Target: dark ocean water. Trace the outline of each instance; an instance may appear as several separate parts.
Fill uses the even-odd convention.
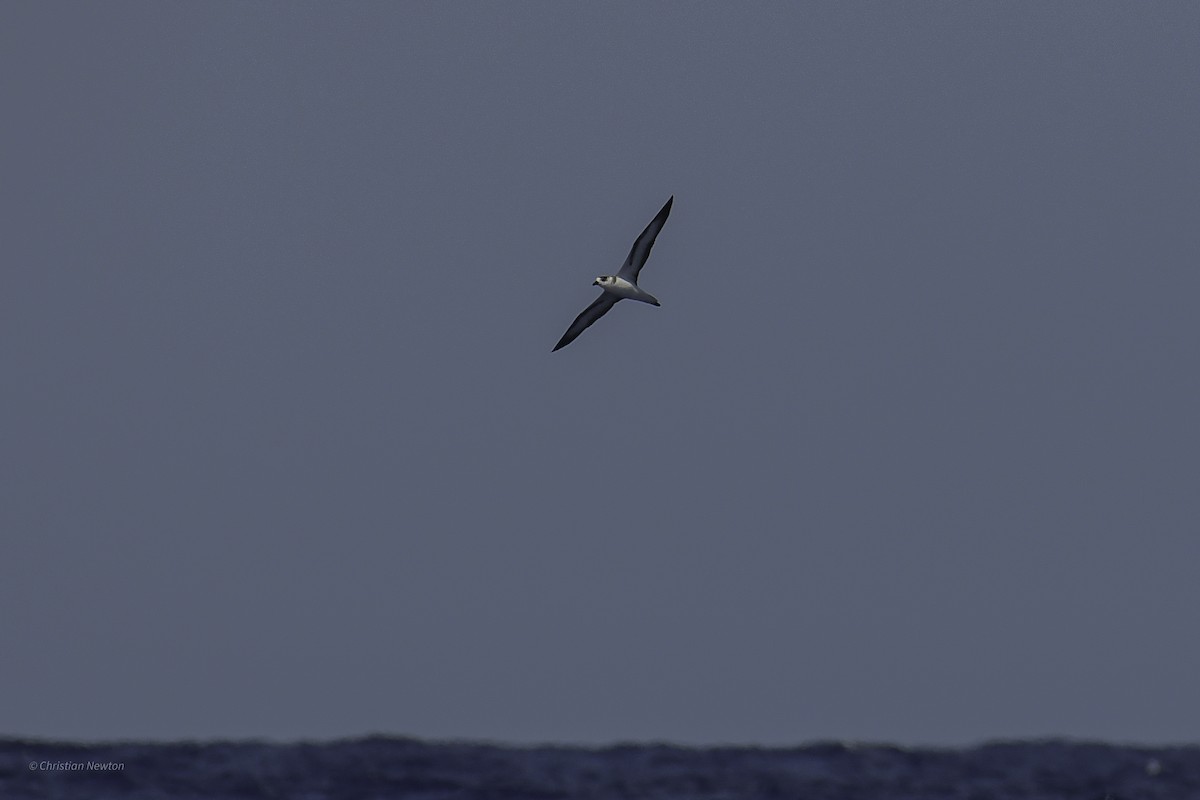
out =
[[[137,799],[144,798],[289,798],[293,800],[408,798],[426,800],[590,798],[653,798],[657,800],[775,799],[802,800],[961,800],[1057,798],[1200,800],[1200,746],[1147,748],[1057,741],[995,743],[964,749],[915,749],[873,745],[817,744],[794,748],[687,748],[664,745],[629,745],[595,749],[550,746],[522,748],[462,743],[433,743],[403,738],[373,737],[322,743],[275,744],[248,742],[71,744],[0,739],[0,800],[35,798]]]

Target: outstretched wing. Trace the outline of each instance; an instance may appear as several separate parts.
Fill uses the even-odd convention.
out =
[[[582,312],[576,318],[551,352],[566,346],[579,336],[583,331],[606,313],[621,298],[613,295],[608,292],[602,292],[600,296]]]
[[[670,212],[673,202],[673,194],[655,217],[635,241],[626,261],[619,271],[617,276],[636,284],[639,272],[646,261],[656,238],[663,226]]]

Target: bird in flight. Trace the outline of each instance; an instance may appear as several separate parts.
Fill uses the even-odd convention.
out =
[[[654,296],[637,287],[638,275],[649,255],[652,247],[670,212],[673,201],[673,194],[666,203],[635,241],[627,259],[616,276],[598,276],[592,284],[602,288],[602,294],[575,319],[551,352],[567,346],[586,329],[606,313],[619,301],[626,298],[661,306]]]

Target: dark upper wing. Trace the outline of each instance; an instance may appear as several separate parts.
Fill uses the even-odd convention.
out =
[[[583,331],[606,313],[621,298],[603,291],[600,296],[582,312],[576,318],[551,352],[566,346],[579,336]]]
[[[646,261],[656,238],[663,226],[670,212],[673,202],[673,194],[655,217],[635,241],[626,261],[618,273],[618,277],[628,280],[636,284],[639,272]]]

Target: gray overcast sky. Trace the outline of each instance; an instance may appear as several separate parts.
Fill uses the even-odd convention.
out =
[[[328,737],[372,732],[507,740],[794,743],[827,737],[954,745],[992,737],[1060,735],[1154,742],[1200,738],[1200,415],[1200,6],[1194,3],[529,4],[11,2],[0,8],[2,209],[0,563],[0,733],[60,737]],[[670,194],[677,201],[640,281],[663,307],[624,302],[562,352],[549,351]]]

